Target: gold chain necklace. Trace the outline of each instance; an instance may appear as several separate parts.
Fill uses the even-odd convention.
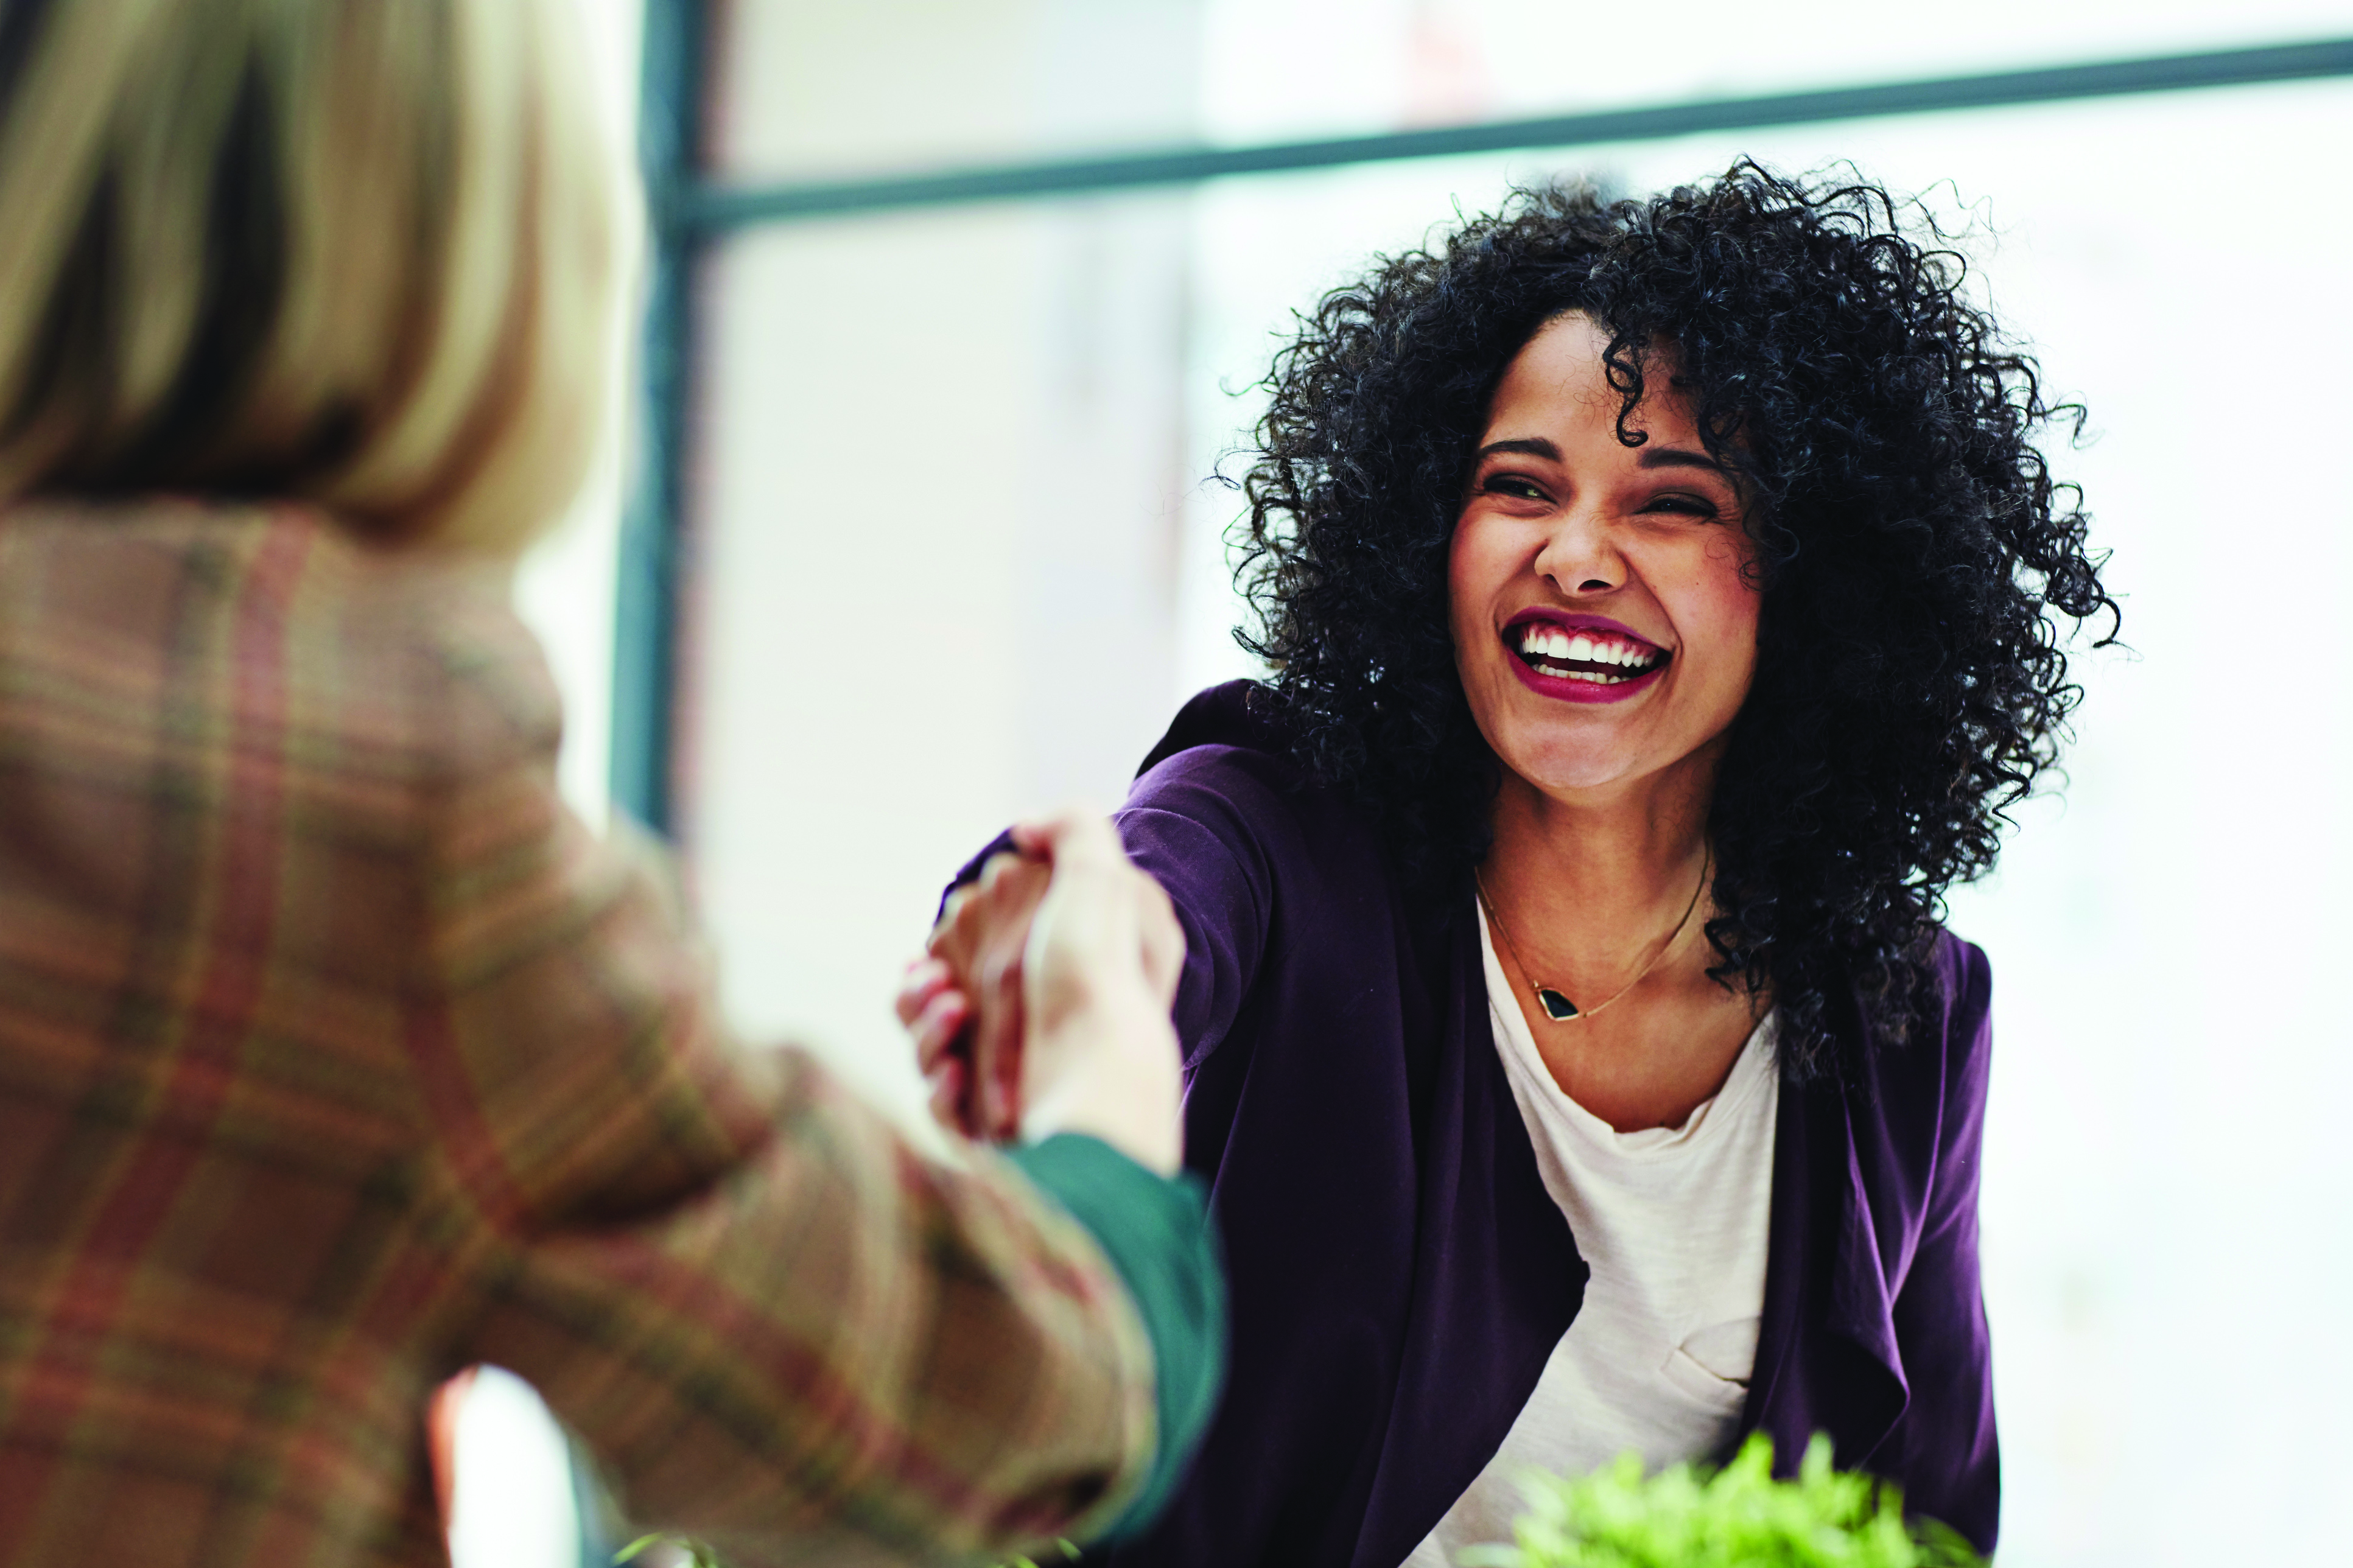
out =
[[[1712,866],[1712,845],[1704,851],[1703,870],[1688,906],[1663,944],[1620,991],[1591,1008],[1580,1010],[1565,993],[1536,982],[1483,885],[1483,876],[1474,868],[1474,880],[1482,906],[1493,921],[1514,960],[1532,987],[1540,1007],[1550,1021],[1564,1022],[1593,1017],[1631,992],[1679,942],[1707,884],[1708,872]]]

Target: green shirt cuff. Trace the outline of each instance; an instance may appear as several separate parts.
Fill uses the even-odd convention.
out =
[[[1130,1539],[1152,1526],[1180,1482],[1216,1409],[1224,1376],[1227,1340],[1226,1283],[1221,1256],[1201,1180],[1187,1172],[1171,1179],[1157,1175],[1095,1137],[1060,1133],[1034,1145],[1007,1150],[1007,1155],[1032,1183],[1053,1197],[1091,1232],[1119,1273],[1143,1321],[1155,1357],[1159,1443],[1144,1487],[1103,1539]]]

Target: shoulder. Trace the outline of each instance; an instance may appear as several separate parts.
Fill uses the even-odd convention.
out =
[[[1947,1079],[1963,1071],[1974,1075],[1981,1082],[1990,1047],[1991,975],[1989,959],[1980,947],[1940,928],[1931,961],[1936,989],[1935,1020]]]
[[[512,605],[512,564],[498,558],[459,549],[374,546],[330,525],[318,547],[318,569],[289,626],[290,660],[316,697],[335,699],[308,715],[337,739],[396,750],[402,768],[431,790],[458,779],[553,766],[563,733],[560,698],[541,647]]]
[[[1273,689],[1262,682],[1240,679],[1203,689],[1187,701],[1173,719],[1168,729],[1138,767],[1139,777],[1154,772],[1160,764],[1188,751],[1205,747],[1248,751],[1272,759],[1286,757],[1293,745],[1293,731],[1282,713]]]
[[[1931,943],[1922,978],[1926,990],[1907,1036],[1890,1039],[1862,1019],[1859,995],[1847,1016],[1848,1026],[1861,1028],[1863,1049],[1858,1054],[1867,1078],[1883,1082],[1947,1075],[1956,1059],[1982,1054],[1988,1046],[1991,993],[1990,963],[1983,949],[1939,926]]]
[[[108,501],[39,499],[0,510],[0,609],[11,647],[19,651],[109,651],[133,664],[170,659],[185,669],[192,657],[252,647],[256,635],[231,636],[232,623],[248,623],[264,636],[285,626],[302,603],[335,579],[345,552],[339,539],[308,512],[215,506],[169,500]]]
[[[1991,1046],[1991,975],[1989,959],[1981,948],[1947,931],[1940,931],[1936,950],[1936,971],[1938,985],[1940,1052],[1948,1108],[1957,1102],[1971,1118],[1981,1116],[1988,1088]]]
[[[370,587],[383,621],[385,658],[400,661],[415,682],[416,698],[429,714],[429,752],[442,766],[459,769],[529,757],[552,761],[561,740],[562,718],[559,692],[539,641],[512,608],[511,570],[499,562],[454,554],[392,560],[380,565],[385,580]]]
[[[1927,965],[1934,993],[1907,1037],[1900,1040],[1872,1038],[1849,1097],[1851,1110],[1862,1121],[1875,1125],[1887,1142],[1912,1160],[1933,1160],[1936,1149],[1972,1133],[1982,1121],[1989,1085],[1991,1046],[1990,1013],[1991,976],[1987,954],[1974,944],[1940,929]]]
[[[1238,681],[1209,689],[1188,701],[1146,760],[1117,818],[1132,854],[1168,882],[1203,875],[1240,875],[1265,900],[1281,886],[1315,902],[1327,889],[1332,896],[1361,899],[1388,879],[1388,859],[1371,817],[1344,794],[1315,783],[1293,755],[1291,733],[1268,688],[1254,682]]]
[[[480,552],[425,546],[382,546],[361,541],[332,523],[319,523],[311,577],[289,611],[288,660],[314,699],[334,699],[306,715],[313,722],[394,746],[427,782],[553,757],[561,740],[561,701],[543,649],[512,606],[512,563]]]
[[[58,700],[81,688],[103,688],[111,709],[132,726],[169,707],[183,732],[222,736],[264,725],[287,738],[272,749],[293,771],[312,767],[342,786],[364,787],[460,765],[467,753],[551,751],[561,726],[555,689],[535,642],[508,605],[506,568],[492,559],[437,551],[370,546],[315,508],[232,506],[166,499],[122,502],[37,501],[0,512],[0,649],[16,699]]]
[[[1142,764],[1122,816],[1166,813],[1200,824],[1228,842],[1262,844],[1295,838],[1306,822],[1355,815],[1345,802],[1311,782],[1292,755],[1292,738],[1270,689],[1258,682],[1239,680],[1206,689],[1187,701]]]

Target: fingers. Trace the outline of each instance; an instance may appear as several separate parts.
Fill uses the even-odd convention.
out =
[[[972,1115],[980,1135],[995,1141],[1009,1140],[1017,1135],[1023,1110],[1021,1088],[1024,1056],[1021,1030],[1018,1027],[1006,1031],[985,1062],[978,1064],[975,1072],[978,1081]]]
[[[955,1055],[972,1018],[971,1004],[961,992],[950,990],[936,995],[909,1027],[916,1046],[919,1069],[928,1073],[944,1059]]]
[[[1010,1136],[1019,1124],[1023,1020],[1023,954],[1036,910],[1052,877],[1045,860],[1015,851],[991,856],[973,879],[950,896],[926,945],[929,957],[911,968],[902,988],[897,1010],[917,1040],[919,1059],[927,1075],[951,1054],[965,1064],[959,1099],[969,1133],[979,1137]]]
[[[1006,1118],[1008,1105],[1003,1081],[1003,1063],[1017,1053],[1022,1026],[1021,969],[1018,952],[1007,953],[1002,943],[993,943],[983,956],[981,973],[974,978],[981,1000],[973,1033],[972,1063],[975,1120],[981,1136],[996,1137]]]
[[[1008,875],[1025,863],[1021,856],[1012,851],[992,856],[976,878],[952,889],[944,900],[941,912],[925,944],[926,953],[959,970],[969,963],[977,944],[987,931],[991,910],[1002,898],[1002,889]]]
[[[1021,1042],[1025,1026],[1024,954],[1038,906],[1048,892],[1051,871],[1042,861],[1008,858],[1002,865],[994,865],[982,898],[987,929],[977,941],[973,970],[966,981],[978,1006],[971,1054],[976,1120],[985,1136],[1010,1137],[1019,1123]]]
[[[1092,866],[1128,865],[1124,846],[1108,816],[1074,805],[1044,817],[1018,824],[1010,830],[1013,842],[1025,854],[1052,861],[1058,868],[1068,862]]]
[[[950,889],[944,899],[934,930],[950,922],[962,906],[977,893],[992,887],[1008,868],[1018,865],[1024,857],[1018,850],[1003,850],[988,858],[976,876]]]
[[[948,1130],[965,1137],[977,1136],[970,1111],[967,1072],[964,1062],[951,1056],[926,1075],[930,1110],[935,1121]]]
[[[902,1025],[912,1030],[917,1018],[934,997],[952,985],[952,974],[948,966],[937,959],[926,957],[911,961],[907,966],[899,990],[894,998],[894,1010]]]

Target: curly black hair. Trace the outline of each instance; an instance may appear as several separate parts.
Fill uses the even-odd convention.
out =
[[[1852,1067],[1855,1031],[1837,1026],[1839,996],[1852,995],[1881,1036],[1900,1041],[1930,1005],[1929,960],[1947,888],[1991,868],[2008,807],[2052,764],[2077,700],[2054,616],[2116,618],[2073,487],[2054,484],[2034,439],[2056,421],[2081,432],[2082,408],[2045,403],[2036,365],[1960,294],[1966,266],[1932,219],[1857,177],[1791,179],[1744,160],[1718,179],[1641,200],[1603,201],[1588,189],[1524,189],[1498,214],[1465,221],[1438,246],[1377,260],[1368,277],[1326,295],[1276,358],[1246,475],[1238,580],[1260,623],[1236,637],[1276,670],[1271,686],[1312,774],[1366,803],[1412,881],[1462,884],[1485,850],[1500,765],[1475,726],[1457,674],[1448,614],[1448,546],[1493,394],[1508,363],[1548,320],[1581,311],[1611,334],[1604,365],[1622,400],[1620,437],[1652,373],[1688,396],[1708,452],[1743,480],[1762,597],[1755,683],[1733,726],[1711,810],[1718,916],[1707,925],[1718,982],[1774,996],[1785,1071],[1799,1079]]]

